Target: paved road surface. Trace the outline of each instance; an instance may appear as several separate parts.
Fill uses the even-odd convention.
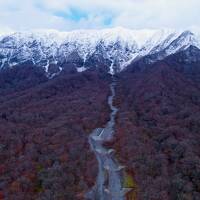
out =
[[[92,150],[95,154],[98,161],[99,170],[98,172],[98,176],[96,181],[96,185],[93,187],[91,191],[86,194],[86,199],[95,200],[123,200],[124,198],[122,186],[122,173],[123,167],[119,165],[114,156],[114,151],[111,149],[107,149],[103,147],[103,143],[110,140],[113,136],[114,132],[115,121],[115,117],[118,110],[114,105],[113,107],[113,100],[115,96],[115,81],[113,81],[110,85],[111,92],[111,96],[109,96],[108,101],[108,103],[111,109],[110,119],[107,124],[105,128],[98,128],[93,131],[89,138],[89,142]]]

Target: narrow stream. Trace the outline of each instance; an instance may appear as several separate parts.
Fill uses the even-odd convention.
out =
[[[108,104],[111,110],[110,119],[106,125],[105,128],[98,128],[93,131],[89,137],[89,142],[92,150],[95,154],[98,161],[98,176],[96,182],[96,184],[89,193],[86,194],[86,199],[95,200],[123,200],[124,198],[123,190],[122,185],[122,175],[123,167],[119,165],[119,164],[116,160],[114,154],[114,150],[105,148],[103,145],[103,143],[112,139],[114,133],[115,119],[118,109],[113,105],[113,101],[115,96],[115,86],[116,84],[114,78],[113,81],[110,85],[111,94],[108,98]]]

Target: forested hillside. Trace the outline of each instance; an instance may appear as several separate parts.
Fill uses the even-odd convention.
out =
[[[104,76],[100,76],[94,72],[86,72],[84,73],[65,73],[54,79],[47,81],[34,81],[29,85],[28,89],[19,87],[21,84],[33,79],[26,78],[13,87],[12,82],[15,79],[10,79],[9,84],[4,84],[4,88],[8,88],[6,91],[2,89],[2,94],[0,98],[0,199],[18,200],[27,199],[25,200],[38,199],[38,200],[51,199],[64,200],[83,199],[84,193],[94,185],[95,180],[97,173],[97,162],[92,152],[90,152],[88,140],[88,134],[95,128],[103,125],[106,121],[108,117],[107,97],[109,92],[109,83]]]

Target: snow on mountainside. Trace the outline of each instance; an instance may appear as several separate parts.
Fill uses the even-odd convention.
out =
[[[188,48],[188,47],[193,46],[200,48],[200,33],[197,29],[193,29],[190,31],[178,31],[169,29],[157,30],[131,30],[118,27],[118,28],[99,30],[81,30],[69,32],[61,32],[53,30],[43,30],[28,32],[19,32],[3,35],[0,36],[0,68],[10,67],[24,63],[31,63],[39,67],[43,67],[49,77],[52,77],[60,72],[64,68],[70,65],[76,67],[78,72],[81,72],[91,67],[105,67],[112,74],[123,70],[125,67],[136,59],[146,55],[156,55],[156,60],[162,59],[169,55]]]

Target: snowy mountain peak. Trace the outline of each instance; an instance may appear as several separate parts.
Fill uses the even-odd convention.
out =
[[[164,29],[158,30],[154,29],[134,30],[128,29],[121,27],[115,27],[117,28],[98,30],[79,30],[67,32],[60,32],[56,30],[36,30],[29,32],[26,31],[7,34],[2,34],[0,37],[0,68],[10,67],[28,62],[40,67],[44,68],[48,76],[53,76],[67,66],[72,65],[76,67],[78,71],[83,71],[91,67],[104,67],[111,73],[115,73],[121,71],[129,64],[140,57],[151,54],[159,54],[156,59],[161,59],[171,54],[173,54],[183,49],[186,49],[190,46],[194,46],[200,49],[200,29],[194,28],[190,30],[182,30]],[[49,69],[51,65],[56,65],[57,69],[53,71]]]

